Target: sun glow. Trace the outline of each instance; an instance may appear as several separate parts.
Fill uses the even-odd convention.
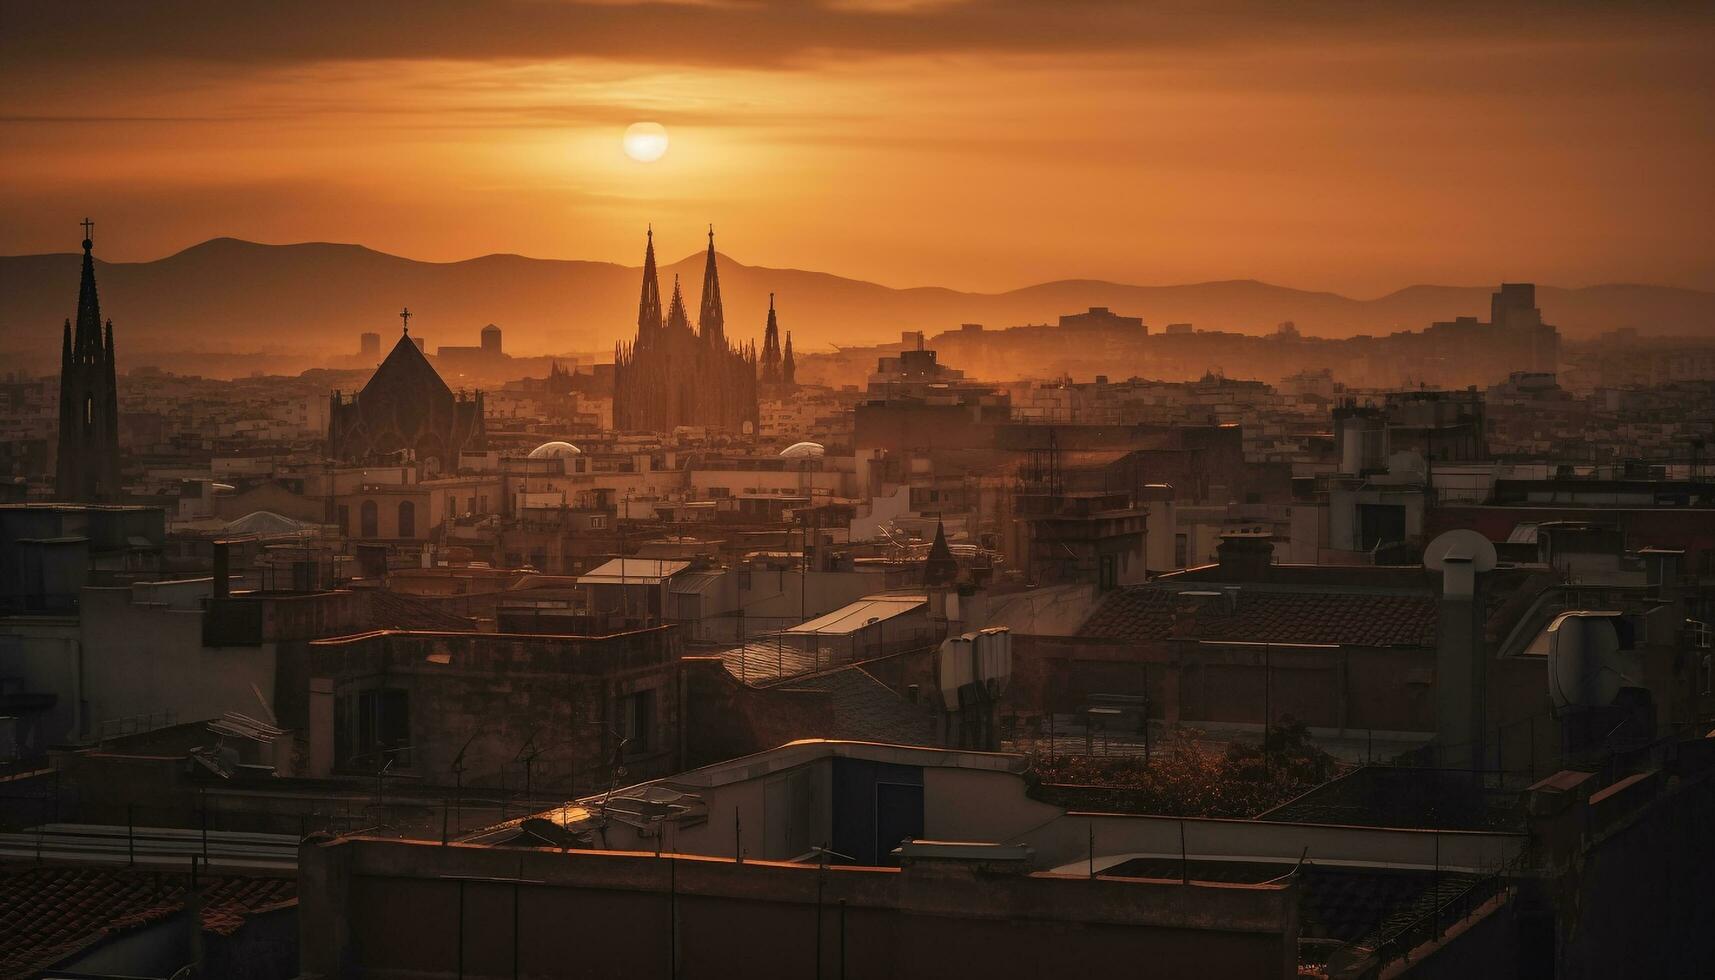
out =
[[[646,163],[656,161],[662,157],[668,148],[668,133],[662,125],[652,122],[637,122],[628,127],[623,135],[623,148],[627,156],[636,161]]]

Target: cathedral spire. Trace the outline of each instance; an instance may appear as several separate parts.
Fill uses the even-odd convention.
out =
[[[661,330],[663,323],[662,307],[653,242],[652,224],[647,229],[647,243],[637,322],[639,343],[650,344]]]
[[[761,380],[765,383],[776,383],[780,381],[781,351],[779,331],[774,301],[774,294],[770,292],[770,301],[761,356]]]
[[[60,500],[105,503],[117,500],[121,491],[118,453],[116,375],[111,321],[106,322],[104,336],[93,266],[93,222],[86,218],[82,224],[84,230],[82,263],[75,331],[68,317],[63,326],[56,491]]]
[[[92,362],[101,351],[101,315],[93,265],[92,248],[92,238],[93,222],[87,218],[82,222],[85,233],[82,243],[83,253],[82,266],[73,350],[78,358]]]
[[[679,278],[676,274],[669,312],[667,318],[667,326],[670,331],[676,328],[681,328],[687,331],[690,329],[687,312],[683,300]]]
[[[788,385],[795,384],[795,364],[791,334],[789,330],[786,335],[781,370],[782,382]]]
[[[725,346],[724,315],[720,291],[713,228],[710,224],[708,234],[709,243],[707,252],[701,304],[698,325],[700,335],[710,346],[721,347]]]

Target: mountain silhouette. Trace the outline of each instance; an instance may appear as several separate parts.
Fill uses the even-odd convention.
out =
[[[449,263],[422,262],[343,243],[272,245],[219,237],[153,262],[96,264],[104,312],[115,319],[122,357],[154,351],[350,353],[364,330],[393,335],[400,307],[411,307],[413,332],[429,345],[475,345],[482,324],[502,326],[507,350],[520,354],[602,350],[633,334],[640,269],[612,262],[537,259],[502,253]],[[782,329],[791,330],[798,351],[895,341],[903,330],[922,330],[931,335],[974,321],[991,328],[1056,321],[1059,315],[1099,305],[1142,318],[1156,330],[1168,322],[1191,322],[1202,328],[1262,333],[1289,319],[1304,333],[1332,337],[1415,329],[1462,314],[1486,318],[1492,285],[1413,286],[1367,300],[1246,280],[1143,287],[1095,280],[1058,280],[1000,293],[975,293],[935,287],[895,288],[820,272],[745,265],[723,254],[721,272],[728,337],[760,341],[770,292],[776,293]],[[1625,325],[1653,334],[1701,334],[1715,323],[1715,292],[1647,285],[1600,285],[1573,289],[1539,286],[1537,299],[1546,319],[1574,338]],[[76,253],[0,257],[0,349],[32,359],[57,354],[62,320],[74,311],[79,258]],[[696,253],[662,267],[664,287],[677,272],[693,309],[701,284],[703,255]]]

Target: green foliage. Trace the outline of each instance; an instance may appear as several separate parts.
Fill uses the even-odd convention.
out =
[[[1289,800],[1334,775],[1338,767],[1334,759],[1311,743],[1307,727],[1288,717],[1267,731],[1262,745],[1243,741],[1231,742],[1224,753],[1203,747],[1203,732],[1182,728],[1157,748],[1149,765],[1141,757],[1065,756],[1039,760],[1029,778],[1042,799],[1071,808],[1183,816],[1250,817]]]

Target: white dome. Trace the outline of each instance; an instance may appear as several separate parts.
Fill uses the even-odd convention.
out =
[[[561,441],[550,441],[535,448],[528,454],[529,458],[566,458],[581,455],[581,450],[574,445]]]
[[[794,444],[781,451],[778,456],[789,458],[802,458],[821,457],[825,455],[825,449],[821,444],[807,441],[803,441]]]

